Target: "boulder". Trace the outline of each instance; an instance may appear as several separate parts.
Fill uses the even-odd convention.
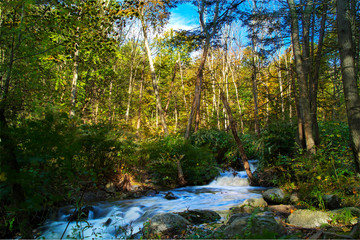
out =
[[[291,205],[272,205],[268,207],[274,212],[274,214],[283,218],[287,218],[290,214],[296,210],[295,206]]]
[[[256,208],[260,208],[261,210],[265,210],[263,209],[268,206],[267,202],[262,198],[250,198],[252,199],[247,199],[238,207],[236,207],[230,208],[231,213],[230,213],[231,215],[241,213],[245,213],[249,214],[253,212],[255,209]]]
[[[275,238],[281,236],[285,234],[285,230],[283,226],[277,222],[271,212],[259,212],[261,213],[245,214],[241,214],[233,215],[229,220],[225,227],[222,231],[222,235],[226,238]]]
[[[267,207],[268,205],[268,203],[263,199],[265,198],[250,198],[252,199],[247,199],[239,206],[241,207],[246,206],[250,206],[254,208],[259,207]]]
[[[145,196],[153,197],[154,196],[157,194],[157,191],[153,190],[148,190],[145,194]]]
[[[266,202],[270,204],[280,204],[285,202],[285,194],[281,189],[277,188],[273,188],[268,190],[261,194]]]
[[[299,195],[298,197],[298,193],[294,192],[296,193],[292,193],[290,196],[290,199],[289,199],[291,203],[295,204],[299,202],[300,200]]]
[[[320,211],[302,210],[295,210],[288,218],[289,223],[298,227],[309,228],[314,228],[319,227],[324,224],[328,224],[328,223],[331,219],[329,213]]]
[[[222,217],[219,214],[214,211],[208,210],[188,210],[183,212],[178,213],[179,215],[183,217],[189,221],[194,224],[198,224],[209,223],[217,221]]]
[[[177,198],[172,192],[169,192],[165,195],[165,199],[170,200],[177,199]]]
[[[183,217],[177,214],[173,213],[161,213],[163,214],[158,214],[151,218],[149,221],[144,224],[143,233],[143,237],[145,238],[149,238],[160,237],[165,234],[165,235],[169,234],[171,235],[175,234],[179,234],[182,230],[186,229],[188,225],[191,225],[191,223]]]
[[[324,202],[326,208],[332,210],[340,208],[341,200],[338,196],[334,195],[326,195],[322,196],[322,198]]]

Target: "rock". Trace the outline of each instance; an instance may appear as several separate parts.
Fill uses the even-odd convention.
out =
[[[273,188],[268,190],[261,194],[266,202],[270,204],[280,204],[285,202],[285,194],[281,189],[277,188]]]
[[[263,199],[265,198],[250,198],[252,199],[247,199],[239,206],[241,207],[246,206],[250,206],[254,208],[259,207],[267,207],[268,205],[268,203]]]
[[[108,218],[106,222],[103,223],[103,226],[109,226],[111,224],[112,220],[111,218]]]
[[[170,200],[177,199],[177,198],[172,192],[169,192],[165,195],[165,199]]]
[[[271,212],[261,212],[254,214],[241,214],[232,216],[229,220],[227,224],[222,233],[224,236],[224,238],[273,238],[278,237],[284,234],[285,230],[283,226],[276,221]]]
[[[234,207],[230,208],[230,216],[234,215],[235,214],[250,214],[254,211],[254,207],[247,205],[243,205],[245,206],[238,207]],[[262,208],[261,210],[263,210]]]
[[[241,213],[247,213],[249,214],[253,212],[255,208],[261,208],[261,210],[265,210],[263,209],[268,206],[267,202],[262,198],[252,198],[250,199],[246,199],[239,207],[235,207],[231,208],[230,207],[231,215]]]
[[[299,195],[298,197],[298,193],[293,193],[290,195],[290,199],[289,199],[291,203],[295,204],[299,202],[300,200]]]
[[[289,223],[298,227],[309,228],[314,228],[319,227],[324,224],[328,224],[328,223],[331,219],[329,213],[325,212],[318,211],[304,210],[297,210],[291,214],[288,218]]]
[[[164,234],[170,234],[170,235],[179,233],[183,230],[187,228],[188,225],[191,225],[191,223],[183,217],[177,214],[171,213],[161,213],[163,214],[158,214],[151,218],[150,221],[144,224],[143,234],[144,238],[149,238],[160,237]]]
[[[339,197],[335,195],[326,195],[322,196],[322,198],[324,202],[326,208],[332,210],[340,208],[341,201]]]
[[[195,224],[209,223],[217,221],[222,217],[219,214],[214,211],[208,210],[188,210],[183,212],[177,213],[192,223]]]
[[[158,193],[154,190],[150,190],[146,192],[145,195],[146,196],[152,197],[156,195]]]
[[[286,218],[293,212],[296,210],[295,206],[291,205],[272,205],[268,207],[275,213],[273,214],[275,214],[281,217]]]

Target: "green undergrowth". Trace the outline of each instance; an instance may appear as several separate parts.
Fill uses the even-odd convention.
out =
[[[182,137],[178,136],[170,136],[162,139],[155,139],[148,141],[143,144],[143,149],[142,154],[146,159],[146,166],[152,175],[152,177],[156,184],[167,187],[174,187],[179,184],[178,171],[178,162],[179,162],[188,185],[199,185],[208,183],[211,180],[218,174],[217,165],[214,156],[207,147],[201,147],[192,145]]]
[[[243,167],[240,159],[240,155],[237,146],[231,133],[223,131],[216,129],[202,129],[193,134],[189,139],[191,144],[198,147],[207,147],[211,152],[214,156],[218,164],[224,168],[231,167],[236,169],[240,169]],[[255,145],[256,137],[253,135],[249,134],[240,135],[241,140],[243,144],[248,158],[251,159],[257,157],[256,144]]]
[[[283,188],[289,192],[298,192],[302,200],[302,204],[311,207],[322,209],[326,208],[323,199],[323,195],[333,194],[337,195],[341,200],[342,206],[355,206],[360,207],[360,197],[359,193],[360,181],[359,174],[356,173],[352,153],[349,144],[349,132],[347,124],[338,122],[325,122],[319,124],[321,141],[315,156],[309,156],[299,148],[292,152],[280,153],[276,156],[268,156],[268,158],[262,158],[263,169],[272,169],[277,177],[272,180],[274,184]]]

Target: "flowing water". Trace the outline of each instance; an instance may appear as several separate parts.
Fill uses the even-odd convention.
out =
[[[260,192],[263,188],[249,186],[247,177],[245,171],[236,172],[232,171],[221,173],[217,178],[208,185],[200,186],[192,186],[174,189],[170,191],[178,198],[173,200],[168,200],[164,198],[167,192],[163,192],[151,197],[143,197],[135,199],[110,202],[100,202],[92,206],[87,219],[84,221],[77,222],[73,221],[68,224],[67,220],[75,208],[68,207],[60,209],[56,220],[48,220],[40,229],[43,233],[42,238],[51,239],[58,239],[64,234],[64,238],[118,238],[138,232],[146,221],[156,214],[168,212],[177,212],[184,211],[188,209],[204,209],[218,211],[227,210],[232,207],[241,204],[245,199],[252,198],[258,198],[261,196]],[[255,166],[251,164],[252,170]]]

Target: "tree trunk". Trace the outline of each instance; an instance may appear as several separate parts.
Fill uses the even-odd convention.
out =
[[[130,73],[129,80],[128,95],[128,99],[126,111],[125,116],[125,122],[128,122],[129,118],[131,102],[132,98],[132,94],[133,90],[134,80],[136,76],[136,68],[137,66],[134,67],[134,63],[137,49],[137,46],[138,40],[137,40],[133,42],[132,47],[130,65]],[[135,71],[134,69],[135,67]]]
[[[355,65],[355,58],[353,50],[353,44],[351,23],[348,17],[351,16],[349,2],[349,0],[337,0],[337,17],[338,39],[340,49],[340,59],[342,76],[345,98],[348,122],[349,125],[351,146],[353,151],[356,169],[359,174],[360,172],[360,102],[359,89],[357,83]]]
[[[172,91],[174,86],[175,76],[176,78],[176,73],[178,65],[176,62],[174,66],[173,74],[171,82],[170,89],[168,95],[167,101],[164,111],[164,116],[166,117],[168,110],[170,102],[172,95]]]
[[[285,120],[285,107],[284,100],[283,87],[283,83],[281,69],[281,60],[280,53],[279,51],[278,68],[278,74],[279,86],[281,102],[281,116],[282,120]]]
[[[240,125],[241,133],[244,134],[244,126],[242,113],[242,109],[240,103],[238,91],[236,81],[235,83],[234,72],[231,68],[232,76],[232,80],[234,85],[236,96],[237,104],[239,112],[240,120]]]
[[[252,58],[252,73],[251,77],[252,83],[252,89],[254,101],[254,129],[256,134],[259,135],[260,135],[260,125],[259,121],[258,104],[258,100],[257,81],[257,75],[256,58],[254,55]],[[254,39],[253,42],[253,49],[255,55],[256,46],[256,43]]]
[[[205,64],[209,48],[209,47],[208,43],[204,48],[200,64],[197,72],[195,86],[195,92],[193,101],[190,114],[188,120],[185,136],[186,139],[189,138],[192,124],[194,116],[197,112],[201,112],[200,111],[201,89],[203,76],[203,71]]]
[[[317,50],[316,57],[313,49],[311,55],[311,59],[314,59],[314,63],[313,66],[312,71],[309,75],[309,92],[311,111],[312,120],[313,124],[313,129],[315,142],[316,146],[320,144],[320,139],[319,128],[317,118],[317,106],[318,84],[319,78],[321,59],[322,55],[323,43],[323,38],[324,40],[326,26],[325,26],[327,14],[327,4],[326,1],[323,5],[323,12],[321,22],[319,38],[317,46]],[[315,15],[315,13],[312,14]],[[313,47],[313,41],[312,44]]]
[[[165,136],[168,136],[169,134],[166,122],[164,117],[159,90],[158,83],[152,58],[152,56],[147,37],[146,27],[144,22],[142,20],[142,28],[144,37],[144,41],[145,47],[147,54],[150,67],[153,89],[155,94],[156,100],[156,105],[161,122]]]
[[[204,45],[203,52],[199,67],[197,72],[195,86],[195,90],[194,97],[189,117],[185,134],[185,139],[189,138],[194,115],[197,114],[197,118],[200,119],[200,111],[201,89],[202,85],[203,73],[210,45],[210,39],[214,36],[216,27],[217,25],[219,9],[219,3],[217,0],[212,24],[213,25],[207,26],[204,21],[205,5],[205,0],[202,0],[199,7],[199,15],[200,23],[202,30],[206,37]],[[200,123],[197,121],[196,130]],[[212,33],[209,32],[210,28],[212,28]]]
[[[185,108],[186,113],[188,109],[187,101],[186,99],[185,88],[183,78],[183,74],[181,62],[180,53],[178,53],[179,68],[180,72],[181,81],[182,87],[183,96]]]
[[[186,181],[184,177],[183,171],[181,165],[180,160],[181,159],[177,160],[178,177],[179,185],[181,186],[185,186],[187,182]]]
[[[223,92],[221,92],[220,95],[220,97],[227,112],[229,119],[230,123],[230,127],[234,138],[237,144],[241,157],[243,165],[248,177],[250,184],[254,184],[254,178],[250,169],[250,165],[249,165],[247,156],[243,145],[238,135],[236,123],[234,119],[233,118],[230,106],[229,105]]]
[[[16,156],[16,151],[17,145],[9,133],[9,125],[5,115],[8,110],[9,94],[11,80],[11,76],[13,71],[14,60],[16,45],[15,46],[16,37],[14,31],[11,43],[9,61],[7,65],[5,82],[0,91],[1,96],[0,97],[0,143],[2,147],[2,151],[0,155],[0,167],[1,171],[7,170],[8,176],[12,178],[7,180],[11,186],[11,199],[13,204],[12,208],[16,210],[16,221],[19,227],[22,239],[33,238],[30,220],[29,219],[29,214],[27,210],[23,208],[24,202],[26,201],[24,189],[16,180],[17,178],[21,178],[20,166]],[[22,8],[20,24],[21,29],[25,13],[25,3],[23,3]],[[21,42],[21,32],[19,29],[18,38],[18,46]],[[14,10],[14,21],[16,21],[16,13]]]
[[[141,125],[141,121],[142,105],[143,90],[143,86],[145,74],[145,66],[146,64],[145,59],[145,55],[143,61],[143,66],[140,83],[139,98],[139,99],[138,116],[136,130],[137,128],[137,136]]]
[[[79,47],[78,43],[75,43],[74,61],[73,68],[73,75],[71,93],[71,103],[70,101],[71,108],[70,112],[69,117],[72,118],[75,116],[76,100],[77,91],[78,73],[78,67]],[[78,27],[77,30],[78,32]]]
[[[307,80],[309,67],[304,58],[308,58],[308,31],[306,22],[308,21],[307,16],[305,16],[306,20],[302,22],[306,25],[303,30],[304,40],[304,44],[303,55],[301,52],[298,19],[296,9],[294,2],[294,0],[288,0],[288,4],[290,9],[291,21],[291,35],[293,46],[294,51],[296,72],[298,77],[299,97],[300,116],[303,118],[303,128],[305,136],[306,150],[311,154],[316,154],[315,141],[313,131],[313,120],[311,115],[310,100],[309,96]],[[308,1],[306,8],[307,10],[310,5]]]
[[[112,92],[113,82],[111,79],[110,83],[109,88],[108,106],[108,112],[109,110],[108,117],[108,121],[110,125],[112,122]]]

